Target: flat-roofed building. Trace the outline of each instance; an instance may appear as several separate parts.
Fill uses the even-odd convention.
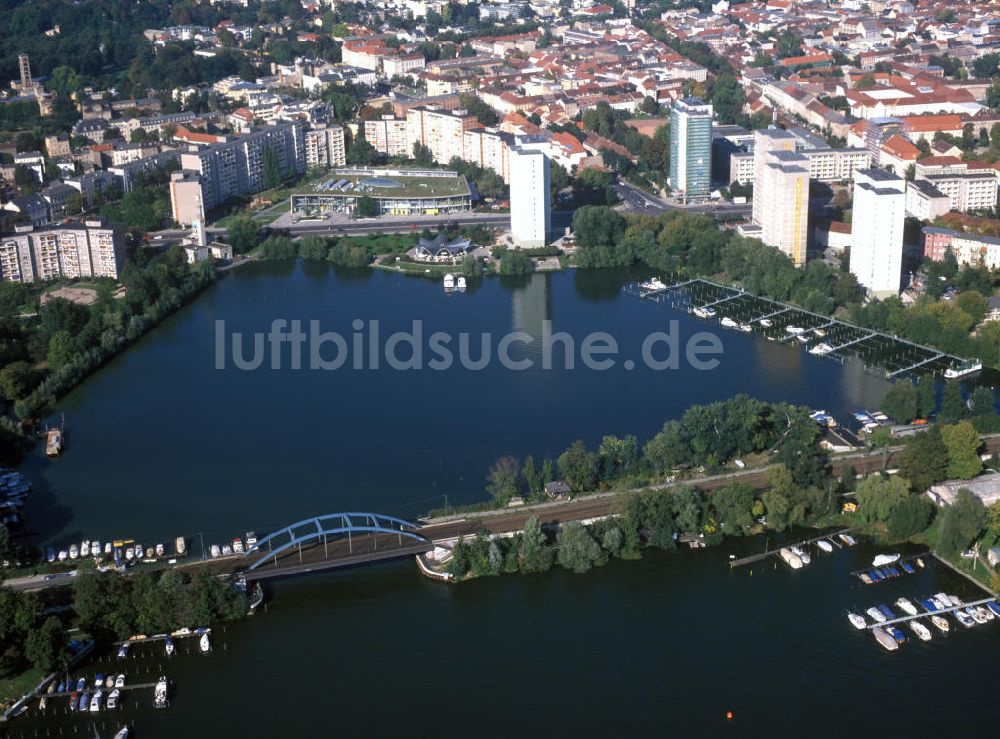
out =
[[[19,227],[13,235],[0,236],[0,277],[5,282],[31,283],[40,280],[67,278],[105,277],[116,279],[120,276],[125,254],[124,228],[117,224],[108,226],[103,219],[89,219],[82,222],[71,221],[45,228]]]
[[[906,183],[902,177],[880,169],[868,169],[855,172],[852,223],[852,245],[850,259],[850,270],[862,285],[873,295],[880,298],[899,294],[900,286],[906,195]]]
[[[361,199],[367,197],[373,201],[377,215],[434,215],[467,211],[471,209],[471,191],[465,177],[453,171],[432,170],[344,168],[330,171],[329,179],[313,188],[294,193],[291,197],[291,211],[294,217],[305,219],[318,219],[330,214],[354,214]]]
[[[344,166],[346,162],[345,136],[344,130],[339,124],[314,128],[305,132],[304,137],[305,158],[307,167],[320,167],[327,168]]]
[[[364,121],[365,140],[377,151],[391,157],[400,156],[408,157],[412,155],[412,146],[407,135],[407,121],[405,117],[398,118],[390,113],[378,119]]]

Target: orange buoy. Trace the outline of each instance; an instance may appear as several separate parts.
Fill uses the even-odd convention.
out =
[[[732,711],[728,711],[727,710],[726,715],[727,720],[732,720],[734,716],[734,715]]]

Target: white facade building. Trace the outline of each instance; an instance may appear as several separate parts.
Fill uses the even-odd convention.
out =
[[[513,147],[510,151],[511,196],[510,201],[511,223],[511,233],[515,247],[534,248],[545,246],[547,234],[550,230],[551,212],[549,181],[549,164],[547,156],[538,150]]]
[[[887,297],[899,294],[900,284],[904,223],[906,207],[906,183],[903,178],[881,169],[868,169],[855,171],[852,228],[852,245],[850,259],[850,269],[861,285],[876,297]]]

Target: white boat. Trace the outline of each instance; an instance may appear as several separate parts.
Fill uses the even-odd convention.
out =
[[[91,549],[91,556],[96,557],[100,557],[102,552],[100,543],[97,539],[91,542],[90,551]]]
[[[842,533],[838,535],[842,542],[848,546],[853,546],[856,544],[856,540],[850,534]]]
[[[937,596],[931,596],[927,599],[939,610],[946,610],[952,608],[951,603],[947,599],[943,601]]]
[[[129,648],[129,643],[124,641],[119,647],[117,655],[119,658],[123,658],[127,657]]]
[[[79,555],[79,547],[75,544],[71,544],[69,551],[69,559],[75,560]]]
[[[110,542],[106,542],[103,551],[105,556],[110,556],[113,552],[113,544]]]
[[[162,543],[158,543],[155,547],[155,555],[158,557],[162,557],[165,553],[165,547]]]
[[[134,549],[134,557],[137,559],[142,559],[144,554],[144,547],[140,544],[135,544]]]
[[[154,706],[161,709],[167,705],[168,697],[168,685],[165,677],[161,676],[156,685],[154,691]]]
[[[106,707],[109,710],[116,710],[119,706],[120,690],[114,688],[109,695]]]
[[[932,637],[931,632],[918,620],[915,619],[908,622],[911,629],[918,637],[922,641],[930,641]]]
[[[872,567],[882,567],[897,561],[901,556],[897,553],[893,554],[880,554],[875,557],[872,562]]]
[[[946,604],[950,602],[952,606],[963,606],[965,601],[952,594],[948,594],[940,593],[936,596]]]
[[[68,557],[69,556],[67,551],[65,550],[60,550],[57,557],[59,561],[65,561]]]
[[[931,615],[930,619],[932,623],[936,628],[943,633],[946,633],[950,631],[950,627],[949,623],[946,619],[941,616],[937,615]]]
[[[218,558],[221,554],[220,547],[216,544],[212,544],[210,548],[210,556],[213,558]]]
[[[957,609],[952,612],[957,620],[964,626],[968,628],[975,625],[974,619],[963,609]]]
[[[456,290],[460,292],[465,292],[467,288],[467,282],[465,277],[460,275],[456,280]]]
[[[114,735],[114,739],[128,739],[129,735],[129,731],[128,727],[123,727]]]
[[[95,691],[91,699],[89,707],[90,712],[99,712],[101,708],[101,704],[103,697],[103,691],[99,689]]]
[[[772,327],[773,323],[770,319],[768,319],[764,318],[759,321],[760,325],[766,328]]]
[[[991,621],[995,619],[995,614],[989,608],[978,606],[977,609],[986,617],[987,621]]]
[[[644,293],[649,294],[665,291],[667,289],[667,285],[658,278],[654,277],[644,281],[639,284],[640,291]]]
[[[885,615],[876,607],[871,607],[866,610],[866,613],[877,623],[883,623],[887,620]]]
[[[800,558],[787,548],[782,548],[779,552],[779,556],[793,569],[798,569],[802,568],[803,564]]]
[[[202,653],[208,653],[211,648],[210,641],[208,633],[203,633],[199,641],[199,648]]]
[[[879,644],[889,651],[896,651],[899,647],[898,642],[889,634],[880,627],[874,627],[872,632]]]
[[[233,551],[236,553],[244,553],[244,546],[242,541],[239,537],[235,537],[232,542]]]
[[[908,599],[904,597],[900,597],[894,602],[898,607],[907,614],[913,616],[918,615],[918,610],[914,604]]]
[[[167,638],[165,642],[165,652],[167,656],[171,656],[175,654],[175,646],[171,638]]]
[[[971,607],[966,609],[973,619],[977,624],[983,624],[987,623],[989,619],[987,617],[983,612],[983,609],[977,607],[975,608]]]
[[[726,316],[721,319],[720,323],[723,327],[730,328],[735,328],[739,326],[738,322],[731,318]]]
[[[823,341],[815,346],[809,349],[810,354],[822,356],[828,354],[833,351],[833,347]]]
[[[826,335],[826,331],[823,331],[825,330],[818,328],[814,328],[813,331],[814,335],[820,338],[824,338]]]
[[[257,538],[254,532],[247,532],[245,537],[246,543],[248,549],[254,547],[257,543]]]
[[[753,329],[752,328],[751,324],[747,323],[740,323],[737,327],[739,331],[746,333],[751,333]]]
[[[805,330],[804,328],[793,325],[789,325],[785,327],[785,331],[790,334],[795,335],[801,335]]]
[[[867,626],[867,622],[864,617],[859,614],[852,612],[848,612],[847,615],[850,622],[857,630],[864,630]]]
[[[79,554],[81,558],[85,558],[89,557],[90,553],[90,541],[83,541],[80,546]]]
[[[802,344],[807,344],[810,340],[808,336],[804,334],[799,334],[795,336],[795,337],[798,342]]]
[[[692,310],[694,315],[700,318],[706,319],[713,318],[716,314],[716,309],[709,307],[697,307]]]
[[[181,556],[185,555],[186,551],[186,542],[184,537],[180,536],[175,539],[175,550],[177,555]]]
[[[228,544],[224,544],[222,547],[222,556],[232,556],[233,552],[232,547]]]
[[[801,548],[796,546],[789,547],[794,555],[795,554],[801,561],[803,565],[807,565],[811,563],[811,558],[809,554],[805,550]]]
[[[449,273],[444,276],[443,281],[443,286],[446,291],[453,291],[455,288],[455,277],[453,274]]]
[[[967,376],[981,371],[983,366],[981,361],[977,360],[971,360],[945,370],[944,375],[946,379],[955,379]]]
[[[125,685],[125,674],[119,674],[116,678],[114,684],[115,688],[123,688]]]
[[[833,545],[828,541],[824,539],[820,539],[817,543],[818,548],[824,552],[829,553],[833,553]]]

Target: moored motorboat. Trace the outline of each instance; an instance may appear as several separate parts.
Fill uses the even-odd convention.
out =
[[[739,331],[746,333],[752,332],[752,325],[748,323],[740,323],[737,327]]]
[[[803,565],[808,565],[811,561],[811,557],[806,551],[801,548],[797,546],[790,547],[793,554],[795,554],[801,561]]]
[[[833,347],[829,344],[825,342],[822,342],[814,346],[809,349],[810,354],[822,356],[830,353],[833,351]]]
[[[154,691],[154,705],[158,708],[162,708],[166,706],[168,701],[168,685],[165,677],[161,676],[156,684]]]
[[[199,648],[202,653],[208,653],[211,648],[210,641],[208,632],[201,635],[199,642]]]
[[[897,642],[901,644],[906,641],[906,637],[904,632],[900,629],[895,626],[888,626],[884,628]]]
[[[114,687],[115,681],[115,675],[108,675],[105,680],[105,687],[109,689]]]
[[[800,569],[803,565],[802,560],[788,548],[782,548],[779,552],[779,556],[793,569]]]
[[[662,292],[667,289],[667,285],[662,280],[657,277],[653,277],[640,283],[639,288],[640,292],[647,295]]]
[[[123,658],[127,657],[128,653],[129,646],[129,642],[123,642],[119,647],[117,655],[119,658]]]
[[[895,620],[897,617],[895,613],[887,605],[883,604],[879,604],[877,607],[880,612],[889,620]]]
[[[966,609],[967,613],[969,613],[975,622],[976,623],[981,625],[984,624],[989,620],[980,608],[975,608],[971,607]]]
[[[964,606],[964,601],[958,597],[953,594],[949,594],[946,596],[953,606]]]
[[[876,607],[871,607],[866,609],[866,613],[872,618],[874,622],[879,623],[884,623],[887,619],[885,615]]]
[[[976,606],[977,610],[983,614],[987,620],[987,621],[991,621],[995,619],[994,613],[989,609],[985,607],[981,606]]]
[[[81,692],[85,690],[86,684],[86,678],[81,677],[77,680],[76,687],[76,691]]]
[[[84,691],[80,696],[78,703],[78,710],[82,712],[88,710],[90,703],[91,695],[88,691]]]
[[[251,531],[246,533],[245,539],[248,550],[253,547],[257,544],[257,538],[255,532]]]
[[[115,688],[117,689],[112,690],[108,697],[106,708],[109,710],[115,710],[119,708],[119,699],[121,694],[119,689]]]
[[[125,687],[126,679],[125,674],[119,674],[116,678],[114,683],[114,687],[119,689]]]
[[[859,578],[864,584],[869,585],[873,582],[871,578],[867,573],[863,572],[858,575]]]
[[[893,554],[880,554],[875,557],[872,562],[872,566],[877,567],[883,567],[892,563],[898,560],[900,556],[897,552]]]
[[[89,707],[90,712],[98,712],[101,710],[101,706],[103,698],[103,691],[99,689],[94,693],[91,699]]]
[[[849,546],[853,546],[856,544],[856,540],[851,535],[844,533],[840,533],[838,536],[845,545]]]
[[[799,335],[805,332],[806,329],[793,325],[789,325],[784,328],[786,332],[792,335]]]
[[[716,316],[716,309],[709,307],[697,307],[692,310],[694,315],[700,318],[707,319],[712,318]]]
[[[898,649],[899,645],[895,638],[880,627],[876,627],[872,629],[873,635],[882,647],[889,651],[894,651]]]
[[[212,544],[210,548],[210,556],[213,558],[217,558],[221,556],[221,552],[220,547],[216,544]]]
[[[915,570],[912,565],[907,562],[900,562],[899,565],[907,574],[914,574]]]
[[[908,615],[915,616],[918,614],[918,610],[914,604],[908,599],[904,597],[900,597],[894,602],[898,607]]]
[[[165,652],[167,656],[172,656],[175,652],[175,646],[173,641],[170,637],[165,640]]]
[[[867,622],[864,617],[859,614],[849,611],[848,610],[847,616],[850,622],[856,629],[861,630],[865,629],[867,626]]]
[[[739,326],[738,322],[731,318],[726,316],[721,319],[720,323],[723,327],[730,328],[735,328]]]
[[[930,641],[932,637],[931,633],[918,619],[914,619],[908,623],[911,629],[918,637],[921,641]]]
[[[817,541],[817,547],[824,552],[829,553],[833,553],[833,547],[831,543],[824,539],[820,539],[822,540]]]
[[[129,730],[127,726],[122,728],[114,735],[114,739],[128,739],[129,735]]]
[[[97,673],[95,678],[94,685],[95,688],[99,688],[103,687],[105,677],[103,673]]]
[[[931,615],[930,619],[932,623],[936,628],[943,633],[946,633],[950,631],[950,627],[949,623],[946,619],[941,616],[935,615]]]
[[[453,291],[455,288],[455,277],[452,273],[448,273],[444,275],[443,282],[443,286],[445,291]]]
[[[996,600],[991,600],[986,604],[990,611],[992,611],[996,616],[1000,616],[1000,604],[998,604]]]
[[[766,328],[772,327],[773,323],[770,319],[764,318],[759,321],[760,325]]]
[[[975,625],[974,619],[963,609],[955,609],[952,613],[962,626],[971,627]]]
[[[461,292],[465,292],[467,288],[467,281],[465,276],[459,275],[456,279],[456,291]]]

